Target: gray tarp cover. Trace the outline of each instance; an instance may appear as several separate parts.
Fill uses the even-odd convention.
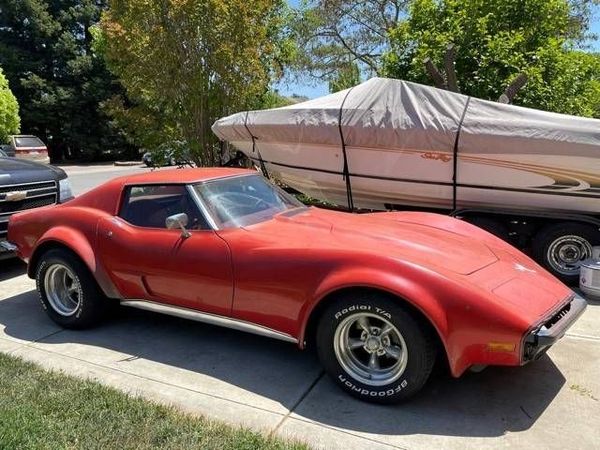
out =
[[[218,120],[211,128],[219,138],[232,143],[251,140],[253,135],[260,142],[314,143],[340,145],[340,118],[346,146],[397,149],[410,148],[424,150],[453,151],[460,122],[464,114],[458,149],[462,153],[504,153],[509,148],[518,153],[575,154],[581,156],[600,156],[600,120],[558,114],[482,100],[451,92],[400,80],[374,78],[353,88],[316,99],[281,108],[239,113]]]

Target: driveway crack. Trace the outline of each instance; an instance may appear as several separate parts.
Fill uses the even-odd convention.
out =
[[[64,329],[59,329],[49,334],[36,339],[29,342],[26,346],[30,346],[32,344],[40,342],[48,338],[63,332],[66,330]]]
[[[325,375],[325,371],[321,370],[318,375],[303,394],[299,398],[292,406],[290,409],[283,417],[280,421],[269,434],[269,436],[274,436],[279,429],[285,421],[296,409],[304,400],[317,384],[323,377]]]

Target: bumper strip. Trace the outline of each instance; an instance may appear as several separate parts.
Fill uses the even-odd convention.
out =
[[[13,252],[17,250],[18,248],[17,246],[12,243],[8,241],[0,241],[0,252],[5,252],[3,251],[9,252]]]
[[[576,322],[586,309],[587,303],[582,297],[575,295],[569,304],[568,310],[565,308],[558,313],[562,315],[557,321],[552,318],[540,327],[530,333],[525,340],[526,348],[524,358],[525,362],[538,358],[555,343],[564,336],[568,329]],[[551,325],[547,326],[551,321]]]

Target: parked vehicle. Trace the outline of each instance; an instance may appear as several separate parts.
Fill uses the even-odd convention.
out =
[[[148,167],[179,166],[181,167],[186,166],[194,167],[189,156],[189,150],[184,142],[180,141],[174,141],[162,145],[156,150],[152,152],[145,152],[142,157],[142,163]]]
[[[177,161],[173,155],[169,154],[165,155],[165,161],[155,161],[153,157],[152,152],[145,152],[142,157],[142,163],[151,168],[157,167],[168,166],[174,166],[179,165]]]
[[[62,169],[47,165],[10,157],[1,156],[0,161],[0,259],[14,256],[14,247],[6,241],[7,231],[9,219],[14,213],[64,202],[73,197],[70,182]]]
[[[277,109],[243,112],[218,120],[213,127],[214,134],[241,150],[266,172],[287,185],[313,198],[348,207],[381,210],[411,209],[445,212],[469,221],[524,249],[530,249],[534,258],[562,280],[571,283],[577,283],[580,262],[591,256],[592,246],[600,244],[600,120],[563,115],[486,101],[435,88],[397,80],[375,78],[353,88],[317,99]]]
[[[429,377],[436,357],[448,362],[451,373],[457,377],[470,368],[491,365],[519,366],[538,358],[562,336],[584,310],[587,303],[526,256],[494,236],[470,224],[446,216],[424,213],[379,213],[358,215],[306,207],[253,171],[229,168],[162,170],[115,179],[67,203],[40,212],[32,211],[12,216],[8,236],[28,265],[28,276],[35,278],[44,307],[53,321],[66,328],[82,328],[96,324],[109,313],[112,298],[124,305],[225,326],[307,346],[315,345],[323,366],[339,386],[361,399],[388,403],[402,400],[418,392]]]
[[[15,135],[9,137],[9,143],[3,147],[4,152],[9,156],[33,161],[46,164],[49,164],[50,160],[47,147],[38,137],[29,135]]]

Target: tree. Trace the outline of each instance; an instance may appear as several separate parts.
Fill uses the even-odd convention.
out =
[[[8,82],[3,73],[2,69],[0,67],[0,143],[6,143],[10,135],[19,133],[20,128],[19,107],[16,99],[9,87]]]
[[[333,75],[329,81],[329,91],[333,93],[353,87],[361,82],[361,76],[358,64],[354,62],[350,62],[345,66],[340,67],[335,75]]]
[[[259,105],[260,109],[269,109],[282,107],[291,105],[295,103],[293,99],[286,97],[282,95],[278,92],[273,90],[267,90],[262,96],[259,101]]]
[[[1,0],[0,5],[0,63],[3,67],[21,107],[22,128],[25,132],[38,135],[48,143],[53,160],[60,159],[64,155],[74,157],[97,158],[107,151],[125,149],[125,144],[118,131],[111,126],[110,119],[100,110],[100,103],[120,91],[119,85],[107,70],[103,61],[91,49],[90,27],[99,20],[101,10],[106,6],[104,0]]]
[[[497,100],[507,85],[521,73],[527,74],[528,83],[515,99],[515,104],[577,115],[596,116],[600,108],[600,56],[576,49],[576,44],[586,38],[590,2],[559,0],[525,0],[518,2],[506,0],[414,0],[406,19],[401,21],[390,34],[391,49],[385,54],[382,73],[387,76],[429,84],[433,83],[423,64],[428,57],[438,66],[443,66],[443,60],[448,44],[453,43],[456,49],[455,67],[461,92],[481,98]]]
[[[410,0],[306,0],[290,22],[297,42],[297,52],[294,70],[328,82],[334,80],[340,70],[347,71],[356,67],[367,76],[379,73],[381,68],[381,57],[389,47],[388,32],[395,27],[398,21],[406,12]]]
[[[280,25],[280,12],[284,5],[281,0],[118,0],[111,0],[109,10],[103,15],[97,41],[111,69],[126,89],[127,99],[113,99],[111,107],[114,115],[122,124],[130,124],[131,137],[151,149],[174,139],[186,142],[196,162],[204,166],[220,162],[215,139],[210,128],[215,119],[233,111],[256,106],[267,91],[270,78],[278,66],[279,48],[276,44]],[[151,127],[152,139],[139,135],[150,130],[139,127],[143,122]]]

